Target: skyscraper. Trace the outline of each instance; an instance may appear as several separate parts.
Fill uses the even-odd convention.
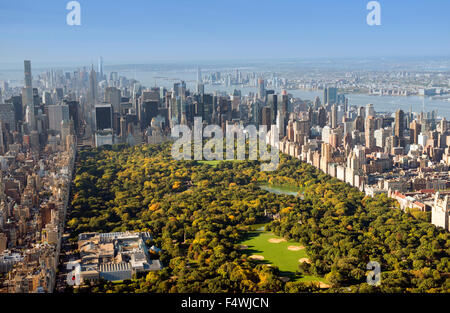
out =
[[[399,110],[396,112],[395,119],[395,136],[401,138],[405,137],[404,136],[405,123],[404,120],[404,112],[403,110]]]
[[[416,144],[418,144],[418,137],[421,132],[421,124],[420,124],[415,120],[413,120],[410,124],[410,137],[411,143]]]
[[[314,101],[313,109],[314,107],[314,109],[318,109],[321,104],[320,98],[318,97],[316,97]]]
[[[8,125],[8,129],[10,130],[14,130],[16,126],[16,122],[15,111],[14,105],[11,103],[0,103],[0,121],[2,122],[3,126]]]
[[[22,97],[22,102],[28,113],[26,116],[26,121],[30,126],[31,130],[35,130],[36,126],[35,119],[35,113],[33,95],[32,81],[31,68],[31,61],[25,59],[24,64],[25,86],[23,90]]]
[[[272,122],[273,123],[275,124],[276,120],[276,116],[278,112],[278,98],[276,94],[269,94],[267,97],[267,106],[271,108],[271,112]]]
[[[255,125],[259,125],[260,123],[260,103],[259,101],[255,101],[251,103],[252,115],[252,121]]]
[[[326,125],[327,121],[327,113],[324,107],[322,106],[321,106],[318,111],[318,125],[323,128]]]
[[[360,107],[358,107],[358,117],[362,117],[360,118],[365,119],[366,115],[366,108],[362,106]]]
[[[52,100],[50,92],[46,91],[44,91],[42,97],[43,103],[46,105],[52,105]]]
[[[259,79],[258,80],[258,98],[262,100],[264,100],[265,94],[265,83],[263,79],[261,78]]]
[[[5,100],[5,103],[10,103],[13,105],[14,109],[15,120],[18,121],[23,121],[24,117],[24,111],[22,103],[22,97],[20,96],[14,96],[9,99]]]
[[[32,87],[32,83],[31,66],[31,62],[30,60],[26,60],[24,61],[24,65],[25,83],[25,87]]]
[[[110,104],[104,104],[100,105],[96,105],[95,108],[95,113],[96,129],[97,131],[108,130],[112,129],[112,112],[113,114],[112,105]]]
[[[331,128],[333,129],[337,128],[338,118],[337,105],[335,104],[334,103],[331,107]]]
[[[96,104],[97,100],[97,80],[96,73],[92,65],[91,70],[89,76],[89,86],[87,100],[88,98],[88,103],[92,106],[94,106]]]
[[[327,109],[329,109],[331,105],[338,103],[337,102],[337,88],[333,87],[328,87],[324,89],[324,105],[327,105]]]
[[[197,93],[203,96],[204,94],[204,84],[202,83],[198,83],[197,86]]]
[[[64,121],[68,121],[69,119],[69,106],[67,105],[49,105],[48,107],[49,129],[52,130],[60,132],[61,130],[61,122]]]
[[[140,119],[140,121],[142,129],[144,129],[149,126],[151,125],[151,120],[158,115],[158,106],[159,102],[157,101],[146,101],[142,103],[142,113]]]
[[[111,104],[113,108],[113,112],[116,113],[121,113],[120,107],[121,97],[121,90],[115,87],[107,87],[105,91],[105,102]]]
[[[374,135],[375,131],[375,120],[373,116],[368,116],[365,121],[365,144],[366,148],[372,149],[373,148],[376,146],[376,143]]]
[[[337,88],[333,87],[329,87],[328,90],[328,94],[327,98],[329,106],[337,103]]]
[[[266,125],[268,128],[269,129],[271,127],[272,123],[272,117],[271,115],[272,111],[270,107],[266,106],[261,109],[261,123],[262,125]]]
[[[186,86],[186,82],[182,80],[179,87],[179,96],[183,99],[181,100],[185,100],[186,96],[186,90],[187,90]]]
[[[78,132],[80,127],[79,112],[79,102],[77,101],[68,101],[64,100],[64,102],[69,108],[69,119],[73,121],[74,130],[77,134]]]
[[[98,80],[100,81],[104,80],[103,65],[103,57],[100,56],[98,62]]]
[[[197,83],[200,84],[204,81],[202,81],[202,76],[200,67],[198,67],[197,72]]]
[[[178,97],[179,95],[180,87],[180,83],[176,82],[178,83],[174,83],[173,88],[173,97]]]
[[[366,111],[366,116],[368,117],[373,116],[371,117],[375,117],[376,113],[375,115],[375,110],[373,104],[367,104]]]

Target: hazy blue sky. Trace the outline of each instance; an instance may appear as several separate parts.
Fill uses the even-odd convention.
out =
[[[366,6],[369,1],[363,0],[128,0],[80,0],[82,26],[67,26],[66,21],[66,0],[0,0],[0,63],[21,62],[25,59],[30,59],[35,63],[72,63],[95,62],[101,54],[107,63],[142,63],[147,62],[228,59],[281,58],[403,56],[450,56],[450,0],[381,0],[382,12],[382,26],[370,26],[366,25]]]

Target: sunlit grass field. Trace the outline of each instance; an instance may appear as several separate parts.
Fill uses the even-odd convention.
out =
[[[269,264],[278,267],[282,273],[282,275],[288,277],[293,281],[301,281],[305,282],[314,281],[319,281],[326,282],[323,278],[308,276],[295,275],[296,271],[298,271],[299,260],[303,258],[308,258],[308,256],[305,249],[294,251],[288,249],[289,246],[300,246],[299,242],[289,241],[284,241],[277,243],[272,243],[268,241],[271,239],[283,239],[280,237],[276,236],[272,233],[267,231],[263,231],[253,231],[249,232],[248,238],[240,243],[242,245],[248,247],[242,252],[249,256],[254,255],[259,255],[264,257],[264,260],[257,261],[265,264]]]

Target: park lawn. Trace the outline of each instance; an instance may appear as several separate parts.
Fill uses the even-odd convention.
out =
[[[270,264],[278,267],[283,276],[289,277],[293,281],[305,282],[316,281],[326,282],[323,278],[311,276],[296,276],[294,272],[298,271],[299,259],[304,258],[308,258],[308,256],[305,249],[294,251],[288,249],[289,246],[300,246],[300,243],[292,241],[285,241],[278,243],[272,243],[268,240],[272,238],[281,239],[283,238],[277,236],[270,232],[264,231],[250,231],[248,237],[248,238],[239,244],[247,246],[247,249],[242,251],[249,256],[254,255],[262,255],[265,260],[257,261],[266,264]]]

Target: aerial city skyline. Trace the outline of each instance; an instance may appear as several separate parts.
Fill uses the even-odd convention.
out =
[[[288,80],[284,77],[235,69],[231,72],[212,72],[207,74],[197,67],[196,72],[196,90],[190,90],[184,81],[175,82],[172,88],[142,86],[138,81],[104,70],[104,59],[100,57],[97,64],[72,72],[50,70],[33,77],[31,60],[24,60],[24,86],[11,88],[5,80],[2,85],[1,151],[10,157],[2,159],[3,168],[9,164],[18,166],[22,149],[30,149],[31,155],[42,156],[34,160],[41,170],[25,179],[28,187],[23,190],[15,173],[20,167],[10,172],[11,168],[2,174],[3,206],[0,217],[2,228],[2,272],[9,272],[5,290],[11,292],[52,291],[65,285],[64,279],[56,275],[69,199],[68,190],[76,149],[85,146],[160,144],[171,140],[171,129],[179,124],[194,126],[194,117],[202,118],[204,125],[217,124],[224,132],[228,125],[265,125],[269,128],[276,126],[279,136],[274,144],[272,136],[268,135],[268,144],[277,146],[282,153],[301,160],[373,197],[383,193],[398,201],[400,211],[431,212],[430,223],[449,231],[449,208],[446,191],[450,182],[447,169],[450,164],[448,121],[444,118],[439,118],[437,110],[412,111],[412,105],[408,110],[396,109],[377,112],[374,105],[356,106],[350,103],[348,93],[366,93],[378,97],[390,96],[407,98],[411,96],[447,99],[450,93],[448,73],[379,72],[374,76],[350,75],[332,86],[312,79],[309,83]],[[58,171],[54,162],[63,162],[61,184],[56,194],[26,203],[26,196],[45,189],[48,170]],[[99,277],[121,277],[123,268],[108,267],[107,273],[100,266],[95,277],[82,260],[79,281]],[[322,95],[308,101],[294,97],[290,92],[298,89],[320,89]],[[42,254],[51,262],[44,266],[27,262],[30,244],[38,255]],[[38,283],[30,290],[24,284],[29,271],[35,272]],[[21,230],[28,221],[33,221],[31,225],[38,233]],[[218,90],[210,94],[205,92],[205,85],[211,85]],[[250,90],[247,94],[241,94],[240,87]],[[220,89],[234,88],[232,93]],[[130,271],[134,272],[137,265],[131,265]],[[370,84],[364,81],[370,77]],[[364,85],[372,87],[363,90]]]

